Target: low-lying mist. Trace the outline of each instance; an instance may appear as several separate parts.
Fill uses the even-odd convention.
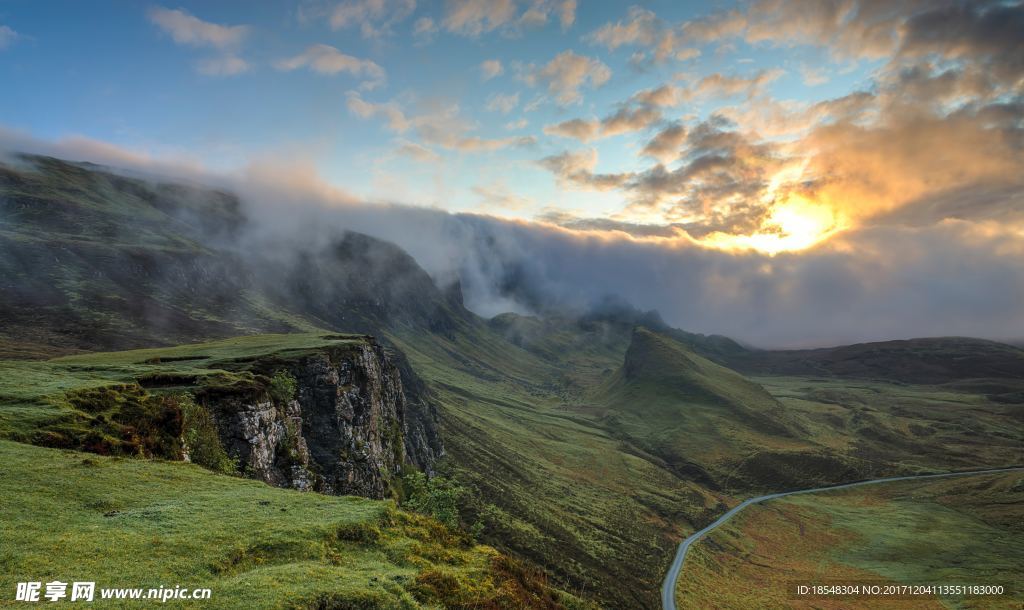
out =
[[[82,139],[52,143],[0,130],[0,149],[50,155],[68,160],[97,162],[152,181],[182,181],[229,191],[238,194],[246,221],[239,232],[213,237],[236,249],[266,257],[288,257],[329,242],[347,229],[393,242],[410,253],[442,289],[459,279],[467,307],[485,317],[508,311],[529,314],[555,309],[582,308],[609,295],[619,295],[642,309],[657,309],[669,324],[694,332],[723,334],[761,347],[802,347],[910,337],[959,335],[1008,340],[1024,337],[1024,236],[983,223],[949,219],[927,226],[894,223],[850,230],[810,250],[774,255],[718,251],[698,246],[683,237],[639,239],[613,231],[573,231],[547,224],[524,222],[390,203],[364,202],[324,182],[310,168],[265,161],[236,172],[210,172],[197,163],[153,161],[105,144]]]

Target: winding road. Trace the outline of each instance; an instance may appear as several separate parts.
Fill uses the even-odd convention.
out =
[[[675,588],[688,551],[692,545],[709,533],[723,524],[750,505],[787,496],[845,489],[862,486],[892,482],[998,473],[1024,470],[1024,467],[1006,467],[1008,468],[991,469],[883,478],[830,486],[770,494],[748,499],[731,509],[709,525],[693,534],[680,543],[675,557],[662,585],[661,593],[663,610],[676,610],[675,599]]]

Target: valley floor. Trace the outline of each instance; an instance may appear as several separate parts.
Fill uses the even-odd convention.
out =
[[[956,478],[900,482],[784,498],[749,507],[692,547],[675,593],[678,608],[1019,608],[1024,598],[1024,532],[1020,513],[1024,502],[1024,472],[1011,472]],[[1007,590],[1002,596],[924,596],[916,598],[854,597],[797,597],[794,589],[799,584],[837,584],[841,583],[965,585],[1003,585]]]

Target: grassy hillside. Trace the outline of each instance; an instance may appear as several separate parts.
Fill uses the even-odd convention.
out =
[[[1024,530],[1020,527],[1024,500],[1024,473],[1005,473],[922,482],[904,482],[788,498],[751,507],[692,548],[676,593],[679,608],[733,607],[760,608],[794,607],[803,608],[1019,608],[1024,599]],[[794,600],[787,588],[798,582],[826,584],[830,581],[919,584],[1002,584],[1008,593],[1000,597],[929,597],[916,600],[874,598]]]
[[[452,339],[421,335],[394,338],[443,407],[442,428],[454,475],[477,494],[477,505],[469,508],[473,519],[481,519],[485,540],[545,568],[574,592],[591,597],[608,607],[655,607],[661,572],[680,536],[721,508],[723,499],[694,482],[676,477],[655,458],[625,442],[581,407],[577,380],[590,379],[595,369],[613,365],[611,354],[605,363],[592,352],[576,361],[568,351],[565,366],[553,367],[550,361],[510,343],[484,325],[460,327]]]
[[[760,385],[699,355],[672,338],[639,327],[635,332],[621,367],[589,396],[597,414],[618,434],[664,460],[670,469],[682,477],[697,480],[713,488],[740,490],[769,486],[779,488],[810,483],[826,477],[840,478],[853,475],[845,465],[836,461],[804,437],[802,423]]]
[[[1024,400],[1006,400],[1003,394],[992,395],[990,384],[913,385],[880,381],[845,380],[831,378],[755,377],[758,381],[780,401],[791,415],[801,422],[807,439],[854,464],[866,479],[898,472],[942,471],[1024,464]]]
[[[20,581],[95,581],[97,587],[180,587],[212,589],[212,597],[206,608],[461,608],[582,607],[572,597],[548,588],[542,576],[490,548],[482,546],[428,518],[399,511],[387,502],[295,492],[240,478],[216,475],[193,465],[106,457],[0,441],[0,497],[7,498],[0,516],[0,590],[10,593]],[[95,601],[95,607],[119,607],[116,603]],[[138,607],[139,601],[121,602],[124,607]]]

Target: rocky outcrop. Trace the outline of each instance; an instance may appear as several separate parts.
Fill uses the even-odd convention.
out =
[[[336,494],[353,494],[376,498],[388,497],[404,462],[428,472],[443,451],[437,431],[436,413],[422,384],[405,364],[400,369],[374,339],[368,338],[293,356],[279,354],[244,364],[259,379],[270,379],[275,375],[294,380],[294,393],[284,397],[269,384],[255,384],[244,387],[208,388],[196,396],[212,412],[224,447],[247,475],[278,486]]]

